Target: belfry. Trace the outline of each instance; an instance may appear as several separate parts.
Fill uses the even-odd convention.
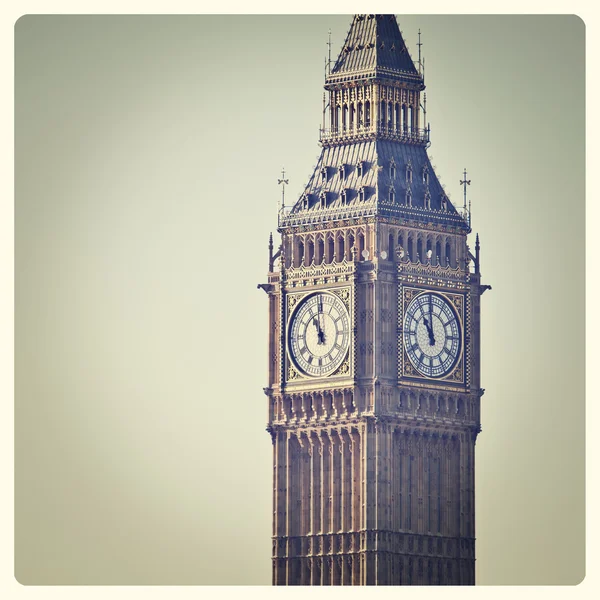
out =
[[[343,46],[324,83],[328,99],[320,136],[321,152],[315,170],[292,208],[279,214],[280,247],[276,252],[270,239],[268,282],[259,286],[268,294],[268,428],[273,444],[273,585],[473,585],[475,581],[475,508],[474,487],[475,443],[480,427],[480,296],[489,287],[480,283],[479,238],[472,255],[466,240],[471,228],[469,210],[455,208],[439,182],[428,157],[430,129],[422,120],[424,82],[420,65],[414,65],[393,15],[355,15]]]

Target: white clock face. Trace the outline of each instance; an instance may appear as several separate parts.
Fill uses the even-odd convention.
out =
[[[337,296],[327,293],[316,293],[303,300],[294,313],[290,322],[288,343],[290,355],[298,368],[307,375],[321,377],[331,374],[340,366],[348,352],[350,337],[350,321],[348,312],[342,301]]]
[[[409,305],[404,318],[403,331],[404,347],[413,366],[419,373],[428,377],[443,377],[451,371],[457,362],[461,349],[461,328],[455,311],[448,301],[442,296],[431,292],[426,292],[413,299]]]

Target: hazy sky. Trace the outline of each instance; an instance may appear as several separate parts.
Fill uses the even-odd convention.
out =
[[[271,524],[271,442],[266,427],[267,300],[256,284],[266,281],[268,234],[276,227],[277,179],[285,165],[289,199],[298,197],[317,159],[327,32],[331,27],[334,55],[340,48],[352,16],[29,16],[16,24],[15,385],[16,577],[26,584],[270,584]],[[577,584],[584,574],[584,25],[576,16],[397,16],[414,59],[418,28],[422,31],[433,164],[452,201],[460,205],[462,170],[469,170],[474,230],[480,234],[483,282],[494,287],[482,297],[482,432],[477,442],[477,583],[482,584]]]

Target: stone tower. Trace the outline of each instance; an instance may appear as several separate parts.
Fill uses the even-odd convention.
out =
[[[424,81],[407,50],[393,15],[355,15],[342,49],[324,84],[328,97],[320,139],[322,149],[317,166],[292,210],[279,213],[280,248],[275,254],[270,240],[268,282],[259,286],[269,294],[268,428],[273,442],[273,585],[473,585],[475,569],[474,474],[476,436],[480,430],[480,296],[487,287],[480,284],[478,238],[474,255],[469,251],[470,215],[451,205],[428,159],[429,131],[421,121]]]

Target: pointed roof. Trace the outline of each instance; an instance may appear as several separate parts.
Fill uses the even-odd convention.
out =
[[[383,216],[448,226],[463,230],[469,230],[468,224],[455,208],[438,179],[424,147],[413,144],[403,144],[386,140],[372,140],[363,142],[324,147],[312,174],[300,198],[283,220],[284,227],[318,223],[341,219],[375,216]]]
[[[378,77],[383,77],[423,84],[423,80],[415,67],[399,29],[395,15],[355,15],[341,51],[330,74],[326,77],[326,85],[355,78]]]

